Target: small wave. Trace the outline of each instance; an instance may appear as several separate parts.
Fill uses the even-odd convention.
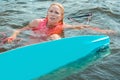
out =
[[[6,10],[2,12],[1,11],[0,16],[10,16],[12,14],[23,14],[24,12],[23,11],[13,10]]]

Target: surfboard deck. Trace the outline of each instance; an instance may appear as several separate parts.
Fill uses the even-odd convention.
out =
[[[18,48],[8,51],[4,52],[1,54],[0,55],[0,80],[9,80],[7,79],[14,80],[27,80],[34,79],[34,78],[42,76],[54,70],[71,62],[73,62],[81,58],[83,58],[87,56],[90,52],[103,46],[107,46],[110,44],[110,40],[108,36],[104,35],[88,35],[86,36],[80,36],[68,38],[64,38],[59,40],[50,41],[31,45]]]

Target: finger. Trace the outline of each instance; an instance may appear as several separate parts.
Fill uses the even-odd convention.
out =
[[[9,43],[11,43],[11,40],[9,39],[6,41]]]
[[[10,43],[13,41],[13,37],[12,39],[11,37],[7,39],[7,42]]]

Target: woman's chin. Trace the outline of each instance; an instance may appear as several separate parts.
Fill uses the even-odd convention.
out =
[[[50,23],[53,24],[58,23],[56,21],[52,20],[51,19]]]

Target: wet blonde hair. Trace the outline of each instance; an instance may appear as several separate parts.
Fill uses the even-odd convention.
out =
[[[59,7],[61,11],[62,19],[60,22],[63,24],[64,14],[64,8],[62,4],[58,3],[52,3],[48,9],[48,10],[53,6],[55,5]]]

